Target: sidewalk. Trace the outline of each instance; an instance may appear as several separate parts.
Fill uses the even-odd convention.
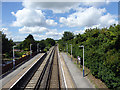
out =
[[[78,69],[76,65],[72,62],[70,57],[68,57],[66,53],[61,53],[61,54],[63,57],[66,64],[73,79],[75,83],[77,88],[95,88],[93,86],[85,77],[83,78],[82,72]]]

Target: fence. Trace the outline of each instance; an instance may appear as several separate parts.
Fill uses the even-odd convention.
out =
[[[35,51],[33,54],[32,52],[32,57],[29,56],[31,55],[28,55],[19,59],[15,61],[15,67],[17,67],[21,65],[23,63],[29,60],[37,54]],[[6,72],[10,71],[13,67],[13,63],[14,62],[10,63],[4,66],[2,66],[2,74],[4,74]]]

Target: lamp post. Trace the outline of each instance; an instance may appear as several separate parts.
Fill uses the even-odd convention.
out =
[[[13,46],[13,70],[15,67],[15,60],[14,49],[15,46]]]
[[[37,54],[39,51],[39,43],[37,43]]]
[[[72,44],[70,44],[71,46],[71,62],[72,60]]]
[[[66,42],[67,48],[67,50],[66,50],[68,54],[68,44]]]
[[[30,44],[30,57],[32,52],[31,48],[32,44]]]
[[[84,76],[84,46],[83,45],[78,47],[83,47],[83,78]]]

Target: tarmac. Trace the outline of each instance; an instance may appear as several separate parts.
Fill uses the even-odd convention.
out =
[[[14,80],[12,79],[15,79],[15,77],[19,77],[17,78],[21,77],[17,74],[20,74],[22,71],[24,73],[31,65],[32,67],[32,63],[33,64],[44,54],[42,53],[43,54],[40,53],[38,54],[34,57],[19,67],[12,72],[7,75],[1,79],[0,78],[0,82],[3,84],[0,86],[0,90],[2,88],[10,82],[11,84],[11,80],[13,83]]]
[[[80,70],[74,63],[75,62],[72,62],[70,57],[65,53],[61,53],[62,56],[69,71],[74,82],[76,86],[76,88],[91,88],[91,89],[95,88],[90,82],[89,80],[84,77],[83,76],[82,72]]]
[[[63,71],[64,77],[64,81],[66,88],[89,88],[93,89],[94,87],[90,82],[89,80],[84,77],[83,76],[82,72],[80,70],[74,63],[74,62],[71,61],[71,58],[66,54],[68,53],[60,53],[59,57],[60,56],[61,67]],[[11,84],[11,80],[13,82],[12,78],[13,80],[15,77],[18,78],[18,74],[21,74],[22,76],[22,72],[25,72],[29,66],[31,66],[34,62],[38,60],[38,58],[39,58],[44,54],[39,54],[37,55],[33,58],[21,66],[17,69],[12,72],[6,76],[4,78],[0,79],[0,83],[2,80],[2,86],[6,86],[5,85],[9,84],[9,81]],[[1,86],[0,88],[2,88]]]

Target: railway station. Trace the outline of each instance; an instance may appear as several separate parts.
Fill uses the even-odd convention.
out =
[[[58,46],[56,45],[52,47],[51,47],[47,53],[39,53],[33,57],[28,61],[22,64],[22,65],[15,69],[13,71],[6,75],[1,79],[2,83],[2,85],[1,89],[10,89],[12,90],[17,88],[20,89],[33,89],[37,90],[43,88],[47,89],[52,88],[58,89],[71,88],[94,88],[94,85],[91,84],[89,80],[84,77],[83,77],[82,73],[75,65],[71,60],[71,58],[66,54],[68,53],[59,52]]]
[[[120,1],[118,0],[65,0],[0,0],[0,90],[15,90],[19,89],[26,90],[56,89],[62,90],[71,89],[90,89],[94,90],[99,89],[107,90],[111,89],[120,90],[120,16]]]

